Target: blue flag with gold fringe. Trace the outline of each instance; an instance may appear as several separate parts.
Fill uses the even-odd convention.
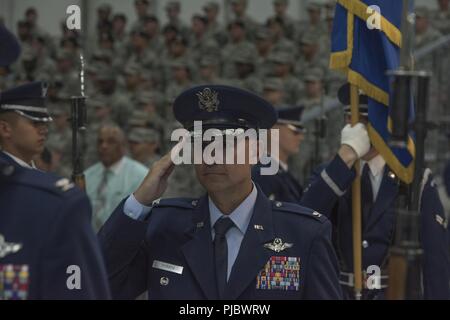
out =
[[[415,144],[411,134],[406,148],[392,148],[387,145],[390,137],[389,125],[390,127],[389,109],[391,98],[391,78],[385,74],[389,70],[394,70],[398,68],[402,36],[400,31],[403,1],[383,0],[337,0],[331,43],[331,51],[330,68],[341,70],[346,73],[349,83],[358,87],[369,97],[369,122],[368,129],[371,142],[397,176],[406,183],[411,183],[413,179],[415,150]],[[413,116],[413,105],[410,113]]]

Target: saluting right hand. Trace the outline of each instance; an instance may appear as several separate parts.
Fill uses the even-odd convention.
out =
[[[171,151],[165,155],[159,160],[153,164],[148,173],[139,187],[134,193],[134,196],[139,203],[146,206],[150,206],[153,201],[161,197],[167,188],[168,184],[168,179],[175,167],[175,166],[172,160],[172,154],[177,154],[187,141],[187,137],[184,137],[177,145],[173,147]]]

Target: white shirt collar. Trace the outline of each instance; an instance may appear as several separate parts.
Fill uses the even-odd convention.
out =
[[[386,164],[385,160],[383,158],[381,155],[377,155],[377,156],[367,162],[363,161],[363,166],[362,164],[361,169],[364,168],[364,164],[367,164],[369,167],[372,176],[376,177],[383,174],[383,170]]]
[[[125,157],[122,157],[121,159],[109,167],[107,168],[102,164],[104,169],[110,171],[116,175],[118,175],[120,173],[124,163]]]
[[[256,202],[258,192],[256,187],[253,183],[253,188],[251,192],[247,197],[231,214],[225,215],[219,210],[210,197],[209,198],[209,206],[211,227],[213,229],[215,222],[223,216],[226,216],[230,218],[238,229],[243,233],[244,235],[246,231],[249,223],[252,216],[254,207]]]
[[[34,161],[31,161],[31,164],[26,163],[26,162],[19,158],[9,153],[4,150],[1,151],[3,152],[10,157],[19,165],[22,167],[30,169],[36,169],[36,167]]]

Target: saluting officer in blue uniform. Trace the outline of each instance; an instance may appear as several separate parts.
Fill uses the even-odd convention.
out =
[[[50,118],[45,107],[41,83],[31,83],[0,93],[0,143],[6,150],[0,152],[0,299],[106,299],[110,297],[105,269],[97,239],[91,228],[91,209],[87,197],[69,181],[30,168],[32,155],[41,150],[46,133],[45,125],[40,122],[48,122]],[[0,65],[9,65],[14,59],[15,54],[5,53],[9,50],[16,50],[15,39],[5,34],[6,30],[0,26]]]
[[[341,268],[341,281],[344,293],[348,298],[352,298],[353,276],[352,218],[351,186],[356,174],[353,166],[357,159],[362,159],[362,192],[362,253],[363,271],[372,265],[381,267],[381,289],[365,290],[363,294],[368,299],[383,299],[389,276],[385,272],[389,258],[389,249],[392,244],[396,220],[395,203],[399,190],[398,179],[386,164],[383,158],[371,144],[365,125],[368,121],[367,116],[367,96],[360,95],[362,122],[352,128],[349,124],[342,130],[341,146],[335,158],[324,168],[320,168],[314,173],[302,199],[302,204],[325,214],[332,222],[334,227],[333,234],[334,245],[338,254]],[[428,168],[424,175],[420,211],[421,217],[420,231],[421,243],[424,250],[423,269],[423,286],[425,299],[449,299],[450,264],[447,248],[447,224],[443,208],[434,182]],[[349,121],[349,86],[345,85],[339,92],[339,97],[342,103],[347,106],[347,116]]]
[[[170,153],[155,164],[137,191],[121,203],[99,233],[108,271],[113,297],[117,299],[133,299],[147,290],[150,299],[341,299],[336,256],[331,243],[331,224],[323,215],[298,205],[269,200],[251,178],[251,167],[248,157],[244,164],[195,164],[197,178],[207,191],[206,195],[199,199],[181,199],[155,200],[162,195],[167,184],[167,179],[174,167]],[[224,135],[240,135],[247,129],[269,129],[276,123],[276,113],[272,106],[255,94],[232,87],[211,85],[192,88],[181,94],[174,103],[174,113],[176,118],[188,131],[192,131],[194,121],[202,121],[203,130],[214,128],[218,137]],[[234,146],[227,145],[224,152],[233,152],[244,146],[245,150],[254,149],[256,138],[243,139]],[[189,137],[174,148],[186,147]]]
[[[299,181],[294,177],[288,169],[288,162],[290,157],[299,152],[300,144],[304,137],[305,130],[301,122],[301,116],[303,111],[303,107],[288,107],[277,110],[278,116],[277,122],[273,128],[279,130],[279,153],[276,160],[272,154],[272,161],[278,162],[279,169],[276,175],[261,175],[261,167],[267,167],[268,165],[257,164],[252,171],[253,180],[270,200],[274,200],[287,202],[300,203],[303,192],[303,188]]]

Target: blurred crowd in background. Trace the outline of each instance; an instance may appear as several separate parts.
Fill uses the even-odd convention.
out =
[[[50,128],[46,152],[37,161],[48,170],[69,178],[72,169],[71,156],[70,96],[80,95],[80,52],[85,54],[85,93],[87,97],[88,125],[85,140],[85,166],[88,178],[95,175],[95,165],[105,164],[124,157],[147,168],[171,147],[170,136],[173,130],[181,125],[174,120],[171,106],[176,96],[184,90],[199,84],[222,84],[240,87],[257,93],[278,107],[299,105],[308,109],[321,108],[336,97],[337,90],[345,81],[345,76],[328,68],[335,1],[307,3],[306,21],[298,21],[289,16],[289,0],[273,0],[273,15],[262,24],[247,14],[247,0],[230,0],[232,17],[225,25],[218,22],[222,3],[210,2],[199,8],[189,23],[182,22],[179,15],[188,1],[171,1],[166,4],[167,23],[163,25],[153,11],[150,0],[134,0],[136,19],[132,21],[123,13],[114,11],[111,5],[104,4],[97,7],[96,35],[88,39],[75,30],[70,30],[62,22],[59,37],[50,36],[39,24],[39,7],[29,7],[15,27],[23,49],[20,59],[10,68],[0,68],[0,91],[31,80],[44,80],[48,82],[48,105],[54,120]],[[449,145],[442,126],[448,129],[449,115],[450,52],[448,44],[430,51],[417,61],[417,66],[434,72],[429,112],[430,119],[437,120],[438,128],[429,134],[427,161],[438,171],[449,157]],[[339,134],[345,122],[342,107],[325,114],[326,134],[320,138],[320,153],[317,158],[317,134],[314,122],[305,125],[308,130],[299,155],[293,160],[291,170],[302,182],[306,179],[312,167],[332,157],[339,145]],[[438,0],[438,9],[417,8],[416,49],[423,49],[450,34],[450,15],[449,0]],[[191,168],[179,167],[172,177],[166,196],[198,196],[202,191]],[[99,173],[97,183],[91,193],[100,193],[104,176]],[[137,168],[141,175],[147,171]],[[132,191],[136,183],[129,183]],[[97,199],[100,204],[106,199]]]

